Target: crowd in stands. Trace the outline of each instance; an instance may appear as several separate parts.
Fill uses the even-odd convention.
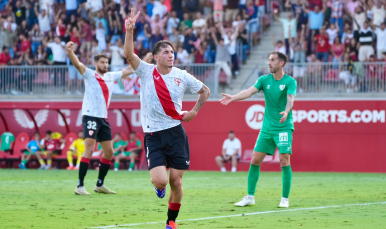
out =
[[[386,61],[386,0],[307,0],[286,0],[282,9],[287,9],[289,12],[287,17],[279,17],[276,9],[273,17],[283,25],[283,36],[278,41],[273,37],[275,49],[286,54],[293,63],[315,63],[305,67],[295,65],[293,72],[293,76],[298,79],[298,83],[301,91],[303,75],[309,74],[319,77],[321,68],[317,63],[326,62],[336,62],[339,70],[339,78],[345,81],[348,93],[355,89],[359,90],[357,83],[357,76],[364,75],[370,78],[371,84],[366,91],[377,91],[377,81],[380,81],[380,91],[384,91],[385,71],[384,67],[375,68],[374,65],[367,65],[367,69],[361,71],[362,74],[356,74],[352,71],[357,63],[370,62],[382,62]]]
[[[23,142],[16,142],[20,145],[15,146],[16,138],[11,132],[4,132],[0,138],[0,160],[12,159],[20,162],[19,167],[21,169],[31,168],[31,163],[28,167],[28,164],[31,159],[36,159],[40,165],[39,170],[48,170],[52,169],[53,160],[67,160],[68,163],[67,170],[79,170],[81,159],[85,151],[84,138],[83,131],[78,131],[77,136],[72,133],[64,137],[58,132],[54,132],[47,130],[44,137],[38,132],[35,132],[31,139]],[[116,133],[112,141],[114,153],[113,158],[114,162],[114,170],[117,171],[124,166],[120,162],[123,160],[131,161],[127,169],[132,172],[135,168],[136,159],[139,163],[139,156],[143,149],[143,145],[136,133],[132,131],[128,138],[122,133]],[[98,159],[102,154],[102,148],[99,143],[92,156]],[[59,169],[61,168],[61,164],[57,163],[54,167]],[[75,165],[73,161],[74,157],[78,159]]]
[[[236,54],[236,42],[241,42],[243,51],[241,63],[246,61],[249,44],[246,31],[257,32],[259,27],[259,18],[265,14],[265,1],[261,0],[57,0],[2,0],[0,4],[0,47],[2,51],[0,55],[0,65],[71,65],[66,53],[65,46],[66,42],[71,41],[75,42],[75,52],[83,63],[87,65],[93,64],[93,56],[98,53],[106,53],[111,59],[111,66],[121,66],[126,63],[123,53],[123,45],[125,37],[124,20],[129,16],[131,8],[141,12],[136,24],[135,35],[135,53],[142,59],[148,51],[152,50],[153,45],[160,40],[165,39],[171,40],[176,51],[176,64],[211,63],[218,62],[223,68],[230,80],[232,68],[234,74],[238,75],[239,67],[238,58]],[[72,70],[70,78],[75,79],[76,72]]]

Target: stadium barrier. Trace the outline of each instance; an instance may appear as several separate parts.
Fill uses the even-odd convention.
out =
[[[84,92],[84,85],[83,80],[79,81],[75,79],[83,79],[74,66],[70,65],[66,66],[54,66],[42,65],[40,66],[7,66],[0,68],[0,94],[5,94],[11,99],[13,95],[28,94],[32,94],[37,95],[42,98],[50,98],[51,95],[75,95],[76,92],[80,94]],[[218,84],[219,68],[214,64],[190,64],[188,65],[175,65],[178,67],[188,72],[206,84],[214,94],[217,94],[218,88]],[[122,80],[115,85],[113,89],[113,94],[134,95],[139,94],[140,88],[140,84],[138,79],[135,75],[130,80],[126,79]],[[118,71],[127,67],[128,66],[110,66],[109,71]],[[95,66],[87,66],[93,69]],[[79,92],[75,91],[79,88]]]
[[[327,63],[320,63],[287,63],[284,69],[285,73],[289,74],[297,80],[298,93],[321,93],[335,95],[351,93],[385,93],[386,69],[386,65],[382,62],[354,62],[350,71],[345,63],[335,63],[331,62]],[[244,90],[255,84],[256,80],[261,76],[269,73],[268,63],[257,63],[242,87]]]
[[[384,150],[386,146],[385,136],[386,132],[385,114],[386,100],[304,100],[296,99],[292,114],[295,127],[293,138],[291,163],[294,171],[347,172],[386,172],[384,164],[386,157]],[[208,101],[193,120],[183,125],[188,135],[191,152],[190,169],[195,170],[218,170],[214,158],[221,153],[223,141],[227,138],[229,130],[233,130],[242,143],[242,162],[238,167],[238,171],[247,171],[257,137],[261,129],[264,116],[264,100],[259,100],[235,102],[227,106],[222,105],[217,101]],[[9,131],[16,135],[24,131],[31,137],[36,129],[42,133],[48,130],[57,131],[64,135],[70,132],[76,132],[81,129],[82,121],[81,102],[47,102],[0,102],[0,113],[4,118],[6,123],[0,122],[0,132]],[[132,130],[142,133],[139,102],[124,102],[112,101],[108,115],[113,134],[118,132],[127,134]],[[263,163],[262,170],[269,171],[281,171],[277,153],[273,157],[267,156]],[[190,110],[195,106],[196,101],[183,101],[183,110]]]

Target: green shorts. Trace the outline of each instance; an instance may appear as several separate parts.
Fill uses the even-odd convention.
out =
[[[275,149],[278,148],[280,154],[289,153],[287,154],[292,154],[292,148],[293,130],[270,131],[265,131],[261,130],[254,148],[254,151],[265,153],[269,155],[274,155]]]
[[[31,152],[27,150],[23,151],[23,153],[25,153],[27,155],[31,154]],[[35,157],[36,153],[37,152],[40,151],[38,150],[35,152],[32,152],[32,156],[33,154]]]

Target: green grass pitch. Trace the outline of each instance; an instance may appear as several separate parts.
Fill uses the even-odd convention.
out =
[[[281,172],[262,172],[257,187],[255,206],[242,208],[232,205],[246,195],[247,172],[228,173],[212,172],[186,172],[183,183],[184,196],[180,213],[177,221],[180,229],[209,228],[370,228],[386,228],[386,174],[332,173],[294,173],[290,198],[290,209],[277,209],[281,195]],[[90,228],[94,227],[107,228],[146,228],[150,229],[165,228],[166,213],[168,205],[167,198],[160,199],[156,196],[147,171],[132,172],[122,171],[116,172],[110,171],[104,184],[111,189],[117,191],[116,196],[92,193],[97,177],[97,171],[90,170],[86,177],[85,186],[92,196],[75,196],[74,191],[77,181],[77,172],[62,170],[41,171],[33,170],[15,170],[1,169],[0,174],[0,228]],[[163,222],[152,224],[143,224],[149,222]],[[205,218],[200,220],[186,220],[199,218]],[[171,192],[168,187],[167,195]],[[251,215],[245,214],[259,212]]]

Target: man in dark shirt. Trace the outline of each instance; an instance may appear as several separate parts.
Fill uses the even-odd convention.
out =
[[[364,62],[364,61],[368,61],[369,57],[374,54],[374,49],[372,45],[373,43],[373,32],[369,26],[367,21],[363,23],[363,28],[360,30],[359,35],[359,41],[360,45],[358,57],[359,61]],[[355,18],[354,21],[356,22]]]
[[[228,0],[227,9],[226,8],[225,20],[228,22],[237,20],[236,19],[237,14],[238,16],[239,11],[238,7],[239,3],[239,0]]]
[[[191,51],[191,48],[194,47],[194,42],[197,40],[191,28],[189,28],[184,31],[186,31],[185,36],[184,44],[184,48],[190,55]]]
[[[163,40],[163,36],[164,35],[160,34],[160,29],[161,28],[157,27],[155,29],[155,34],[152,35],[151,40],[151,45],[150,43],[149,47],[153,47],[157,42]]]
[[[35,9],[35,5],[38,4],[37,0],[30,0],[26,2],[26,8],[28,11],[27,23],[29,28],[32,28],[33,25],[38,23],[38,19],[34,9]]]
[[[26,8],[23,6],[20,5],[22,4],[20,0],[16,1],[15,5],[13,7],[12,5],[13,1],[11,0],[10,0],[7,7],[8,9],[12,9],[12,11],[15,15],[15,22],[18,26],[21,25],[22,21],[26,19]]]
[[[304,24],[306,25],[307,23],[307,16],[304,12],[302,8],[302,2],[301,4],[300,0],[296,0],[294,4],[293,3],[292,5],[290,0],[287,0],[285,6],[287,8],[291,8],[293,12],[293,15],[298,15],[299,12],[299,14],[297,24],[297,29],[298,31],[301,30],[301,25]]]

